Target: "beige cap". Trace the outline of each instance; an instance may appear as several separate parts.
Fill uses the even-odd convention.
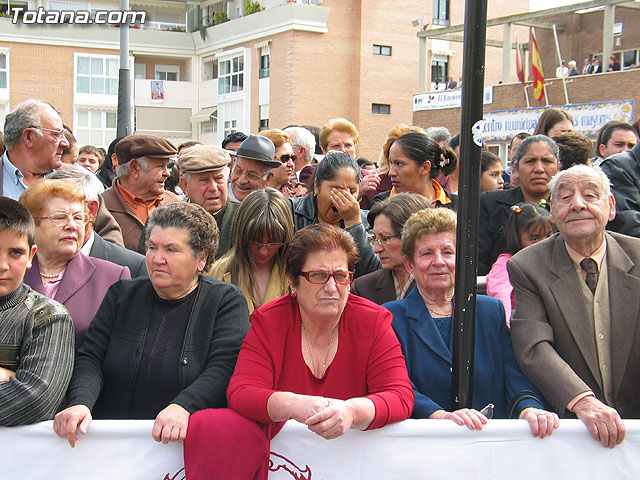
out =
[[[231,162],[231,158],[227,150],[215,145],[194,145],[181,151],[178,160],[178,165],[181,172],[199,173],[214,170],[226,166]]]

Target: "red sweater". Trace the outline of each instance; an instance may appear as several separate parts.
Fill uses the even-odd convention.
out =
[[[316,378],[304,361],[302,354],[300,313],[296,299],[288,296],[273,301],[254,311],[251,317],[252,326],[242,345],[234,373],[227,389],[228,406],[241,414],[260,423],[272,424],[267,411],[267,401],[275,391],[286,391],[301,394],[322,396],[344,400],[357,397],[368,397],[375,405],[375,417],[368,429],[379,428],[387,424],[408,419],[413,409],[414,397],[401,347],[391,326],[392,316],[388,310],[360,297],[350,295],[339,323],[337,354],[321,379]],[[279,431],[277,427],[272,430],[272,436]]]

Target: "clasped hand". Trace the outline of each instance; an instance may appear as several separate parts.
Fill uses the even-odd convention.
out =
[[[344,434],[353,425],[355,413],[354,407],[346,401],[316,396],[299,395],[296,399],[297,405],[291,417],[299,422],[307,425],[310,430],[326,439],[331,439],[336,438]]]

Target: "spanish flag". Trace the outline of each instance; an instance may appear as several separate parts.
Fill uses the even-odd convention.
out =
[[[535,97],[541,104],[544,97],[544,77],[538,44],[534,31],[532,29],[531,33],[532,45],[531,56],[532,70],[534,93]]]

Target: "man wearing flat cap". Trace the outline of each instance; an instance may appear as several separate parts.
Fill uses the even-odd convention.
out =
[[[212,145],[195,145],[181,151],[179,156],[178,165],[181,173],[180,186],[189,198],[190,202],[201,206],[215,218],[219,232],[219,247],[215,257],[217,259],[224,255],[230,249],[232,241],[232,228],[236,212],[241,203],[228,198],[229,165],[232,161],[228,151],[220,147]]]
[[[159,205],[176,201],[180,201],[179,197],[164,189],[164,182],[169,176],[167,166],[171,158],[177,157],[177,149],[172,143],[160,137],[149,135],[131,135],[120,140],[116,146],[115,151],[117,159],[113,160],[113,165],[117,175],[113,182],[112,186],[103,193],[103,198],[106,206],[121,227],[125,247],[131,250],[136,250],[146,221],[151,212]]]
[[[281,166],[281,161],[274,160],[275,150],[275,145],[269,138],[257,135],[251,135],[240,144],[237,152],[235,153],[236,159],[235,164],[232,170],[230,183],[232,192],[234,199],[241,202],[253,191],[265,188],[274,175],[272,169]]]

